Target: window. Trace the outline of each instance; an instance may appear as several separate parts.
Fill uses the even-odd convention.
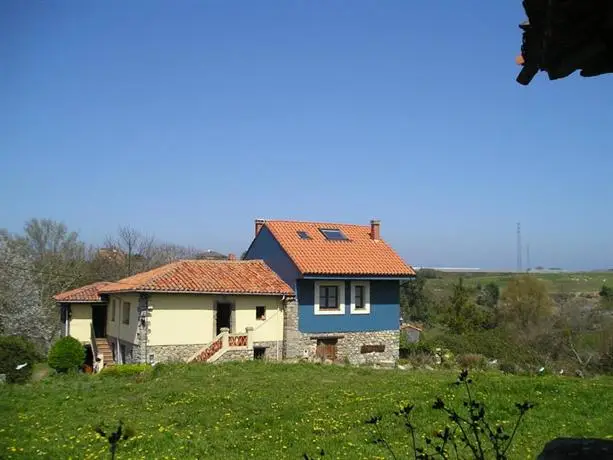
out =
[[[360,285],[356,285],[354,289],[355,289],[354,296],[354,305],[355,309],[363,309],[365,308],[364,301],[364,286]]]
[[[111,321],[114,322],[115,322],[116,314],[116,306],[117,302],[116,299],[113,299],[112,306]]]
[[[266,307],[264,306],[257,306],[256,309],[256,320],[265,320],[266,318]]]
[[[320,309],[339,309],[338,294],[338,286],[321,286],[320,289],[320,296],[319,303]]]
[[[361,281],[359,282],[351,282],[351,314],[370,314],[370,285],[368,281]]]
[[[128,302],[124,302],[123,305],[122,316],[122,320],[123,324],[128,325],[129,325],[130,321],[130,303]]]
[[[254,347],[254,359],[265,359],[266,353],[266,348],[264,347]]]
[[[120,344],[121,358],[121,362],[122,364],[126,364],[127,362],[126,350],[126,346],[122,344],[121,346]]]
[[[338,229],[320,229],[320,230],[325,237],[329,240],[347,240],[347,237]]]
[[[311,239],[307,232],[305,231],[298,231],[297,233],[300,239],[306,240]]]
[[[317,315],[334,314],[336,315],[345,313],[345,284],[341,281],[315,281],[314,298],[314,313]]]

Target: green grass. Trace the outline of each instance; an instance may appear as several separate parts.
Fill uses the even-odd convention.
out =
[[[598,293],[605,283],[609,286],[613,286],[613,272],[581,272],[579,273],[536,273],[530,274],[547,284],[549,292],[554,293]],[[474,287],[479,283],[482,285],[492,282],[496,283],[502,288],[506,287],[508,280],[517,274],[511,273],[461,273],[439,272],[440,278],[428,280],[428,285],[440,292],[450,292],[453,284],[462,276],[466,285]]]
[[[299,459],[305,451],[314,456],[322,447],[327,453],[325,458],[342,459],[388,458],[380,446],[370,443],[372,426],[362,423],[376,413],[384,415],[383,426],[398,452],[406,445],[407,438],[400,423],[390,414],[400,403],[415,402],[415,420],[420,431],[429,435],[444,424],[441,413],[430,408],[433,401],[439,395],[456,406],[460,405],[462,393],[448,384],[456,379],[454,372],[414,372],[316,365],[272,364],[254,362],[216,365],[165,366],[145,376],[114,375],[50,377],[24,386],[5,386],[0,389],[0,458],[108,458],[107,444],[92,430],[98,423],[110,428],[121,418],[137,435],[120,446],[118,458],[202,459],[285,458]],[[537,408],[529,412],[512,451],[512,458],[534,458],[548,440],[558,436],[612,437],[613,433],[613,378],[580,379],[555,376],[530,377],[501,375],[496,373],[474,373],[477,397],[486,402],[491,418],[509,427],[515,417],[514,403],[527,399],[537,403]]]

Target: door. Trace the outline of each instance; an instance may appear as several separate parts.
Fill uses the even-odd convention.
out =
[[[317,343],[316,354],[317,357],[324,360],[328,359],[335,362],[337,354],[337,339],[318,339]]]
[[[92,321],[94,332],[95,338],[106,338],[107,309],[107,305],[92,305]]]
[[[232,331],[231,326],[232,308],[232,304],[226,303],[217,303],[216,320],[216,334],[220,333],[222,328],[226,327]]]

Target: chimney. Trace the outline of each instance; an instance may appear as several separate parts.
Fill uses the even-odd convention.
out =
[[[379,240],[380,238],[380,220],[374,220],[374,219],[370,221],[371,229],[370,235],[372,240]]]
[[[229,254],[228,255],[228,260],[232,261],[236,260],[236,258],[235,254],[231,253]]]
[[[263,219],[256,219],[255,222],[255,236],[257,236],[262,228],[265,222]]]

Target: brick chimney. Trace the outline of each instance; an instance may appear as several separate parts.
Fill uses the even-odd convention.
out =
[[[374,220],[374,219],[370,221],[371,229],[370,235],[372,240],[379,240],[380,238],[380,220]]]
[[[255,236],[257,236],[262,228],[265,222],[263,219],[256,219],[255,222]]]
[[[229,254],[228,255],[228,260],[232,261],[236,260],[236,255],[232,253],[231,253]]]

